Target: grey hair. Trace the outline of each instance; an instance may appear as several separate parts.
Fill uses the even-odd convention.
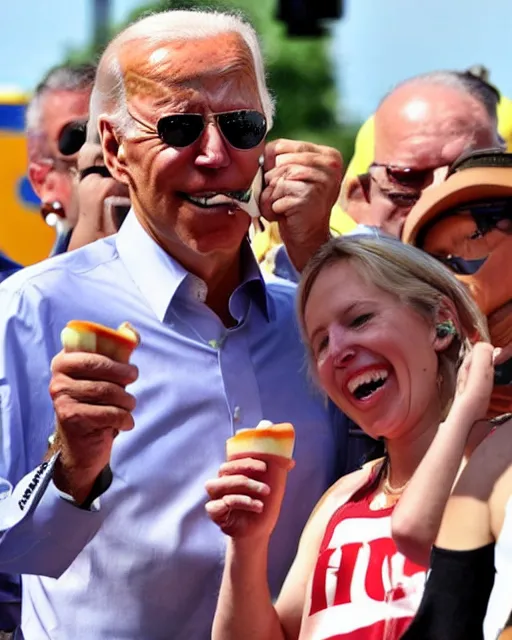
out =
[[[397,90],[404,87],[414,85],[439,85],[449,87],[454,89],[477,100],[485,109],[491,119],[497,120],[497,108],[500,98],[500,94],[496,89],[480,78],[469,72],[463,72],[447,70],[441,70],[421,74],[414,76],[403,81],[396,85],[384,98],[380,104],[384,102],[388,96],[392,94]]]
[[[305,311],[308,299],[315,281],[323,270],[342,261],[349,261],[364,279],[397,298],[413,309],[433,325],[439,312],[449,300],[456,313],[457,334],[448,349],[438,353],[440,384],[439,394],[444,418],[454,397],[457,371],[472,342],[479,340],[490,341],[486,320],[467,290],[444,265],[426,253],[414,247],[404,244],[395,238],[385,236],[354,234],[333,239],[326,243],[310,261],[302,274],[297,300],[299,321],[303,337],[311,356],[311,351],[305,328]]]
[[[213,11],[184,11],[172,10],[147,16],[129,26],[114,39],[107,48],[100,61],[96,81],[91,98],[90,115],[88,130],[88,139],[94,137],[94,129],[97,128],[100,115],[107,112],[119,130],[126,133],[132,124],[128,111],[124,82],[121,66],[117,56],[117,51],[120,46],[139,39],[144,39],[151,43],[171,42],[175,40],[184,40],[215,37],[225,33],[238,33],[246,43],[252,55],[260,100],[270,130],[274,115],[274,104],[267,87],[263,60],[258,37],[253,27],[238,15]]]
[[[26,129],[28,134],[34,133],[38,133],[41,126],[42,118],[42,103],[45,95],[50,92],[57,91],[84,91],[92,88],[94,83],[96,71],[96,67],[91,64],[80,64],[78,65],[62,65],[52,68],[43,78],[37,86],[27,106],[26,113]]]

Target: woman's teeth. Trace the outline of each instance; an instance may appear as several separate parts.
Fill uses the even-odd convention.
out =
[[[359,400],[367,398],[385,383],[389,375],[388,371],[384,369],[380,370],[368,371],[354,377],[347,383],[348,390]]]

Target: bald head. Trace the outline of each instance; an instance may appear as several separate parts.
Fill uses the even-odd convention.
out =
[[[363,218],[358,221],[376,226],[393,235],[400,236],[407,215],[419,198],[423,189],[444,179],[449,167],[462,153],[471,150],[503,146],[497,130],[496,105],[499,97],[493,89],[478,79],[453,72],[436,72],[405,81],[384,98],[375,115],[374,126],[374,163],[370,168],[369,205],[363,208]]]
[[[451,164],[463,151],[496,146],[500,145],[496,120],[484,103],[461,86],[414,80],[400,86],[385,98],[376,113],[375,122],[375,162],[393,164],[422,169],[433,169]]]

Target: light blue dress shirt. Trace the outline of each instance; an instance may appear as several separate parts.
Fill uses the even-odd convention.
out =
[[[276,595],[294,556],[300,532],[320,495],[346,469],[347,419],[330,409],[309,380],[294,313],[295,286],[282,280],[264,282],[247,244],[244,248],[245,277],[230,299],[230,311],[239,324],[228,330],[204,303],[206,286],[152,242],[131,212],[118,235],[20,271],[0,285],[0,399],[1,408],[0,513],[0,572],[22,575],[23,598],[22,627],[25,640],[200,640],[209,638],[223,564],[226,539],[205,514],[205,481],[215,476],[225,456],[225,442],[237,429],[255,426],[262,419],[293,422],[296,429],[296,466],[291,473],[279,522],[271,543],[269,566],[271,590]],[[51,358],[60,350],[60,332],[70,319],[85,319],[115,327],[128,320],[140,331],[141,341],[131,360],[139,367],[139,378],[129,389],[137,399],[134,430],[117,436],[112,455],[113,483],[88,512],[63,499],[51,480],[52,463],[41,465],[55,419],[48,391]]]

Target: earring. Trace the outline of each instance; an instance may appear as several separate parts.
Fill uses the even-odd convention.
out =
[[[436,336],[441,339],[446,337],[450,335],[457,335],[457,331],[452,320],[447,320],[449,321],[444,321],[437,324],[436,329]]]

